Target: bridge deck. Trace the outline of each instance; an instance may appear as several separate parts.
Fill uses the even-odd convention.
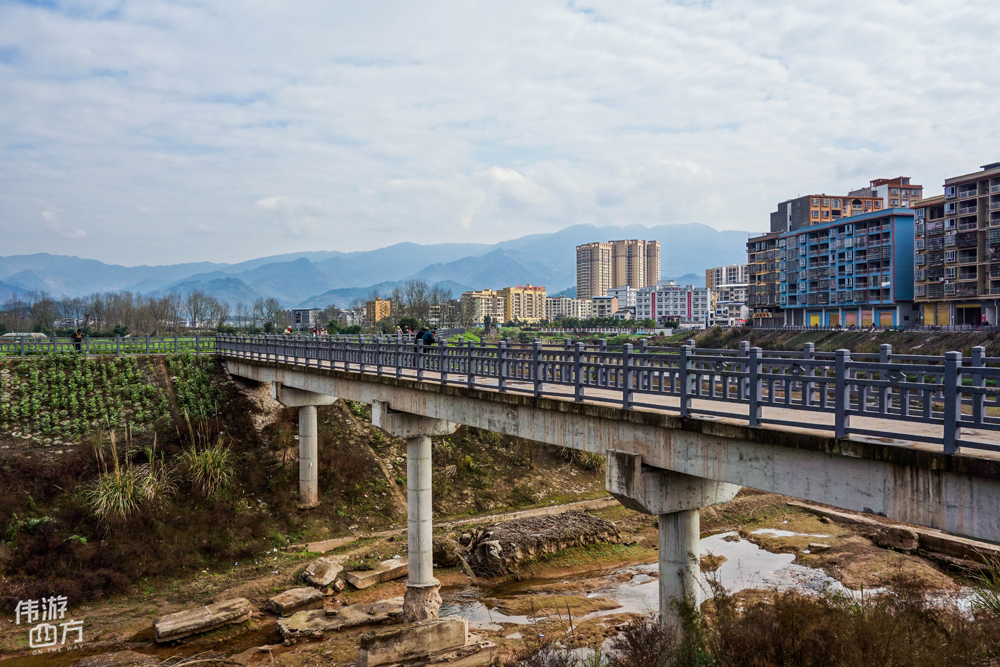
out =
[[[846,437],[861,442],[871,442],[931,452],[940,452],[942,447],[934,442],[942,439],[943,426],[937,424],[884,418],[880,416],[855,416],[851,418],[855,432]],[[829,435],[835,431],[834,415],[830,412],[763,406],[762,422],[778,425],[783,431]],[[380,374],[375,365],[298,358],[279,354],[262,354],[254,361],[287,364],[305,369],[327,369],[390,378],[418,381],[418,372],[414,369],[385,367]],[[619,389],[588,387],[582,401],[576,401],[573,386],[543,382],[538,387],[538,394],[551,399],[595,405],[622,405],[623,391]],[[747,403],[728,402],[691,398],[691,418],[737,424],[747,424],[749,420],[749,407]],[[441,372],[422,369],[419,382],[429,385],[464,386],[486,391],[499,392],[499,379],[488,376],[469,376],[464,373],[445,373],[443,381]],[[1000,431],[962,427],[962,437],[997,449],[963,448],[962,455],[1000,461]],[[631,408],[640,411],[680,414],[680,396],[651,394],[643,397],[643,404]],[[534,381],[506,380],[504,392],[528,396],[537,395]],[[860,432],[876,433],[881,431],[885,436],[869,435]],[[221,356],[236,356],[223,351],[219,351]]]

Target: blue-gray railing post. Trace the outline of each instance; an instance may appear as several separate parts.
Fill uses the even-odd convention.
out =
[[[376,359],[376,374],[380,376],[382,375],[382,347],[381,336],[376,339],[375,351]]]
[[[739,400],[749,400],[749,375],[745,378],[741,378],[739,385]],[[745,358],[749,357],[750,341],[740,341],[739,348],[739,356]],[[749,373],[749,366],[748,362],[740,362],[740,372]]]
[[[802,402],[803,406],[808,406],[812,405],[812,398],[814,386],[812,382],[806,381],[802,383]],[[808,342],[803,344],[803,360],[811,360],[815,359],[815,343]],[[807,377],[815,375],[815,368],[807,364],[802,364],[805,371],[804,376]]]
[[[850,423],[850,417],[848,413],[850,403],[851,387],[849,381],[848,364],[850,360],[850,350],[839,348],[836,352],[835,365],[835,399],[834,403],[835,417],[835,437],[840,438],[846,438]]]
[[[890,369],[889,363],[891,362],[892,348],[891,344],[881,344],[879,350],[879,363],[883,365],[883,369],[880,371],[879,380],[887,380]],[[890,396],[891,388],[887,386],[880,388],[879,394],[879,403],[880,413],[889,414],[889,409],[891,397]]]
[[[437,343],[439,347],[439,352],[438,356],[439,362],[439,368],[440,382],[442,385],[446,384],[446,375],[447,353],[448,344],[447,340],[438,340]]]
[[[467,383],[468,387],[472,388],[474,384],[474,342],[470,340],[468,344],[467,374],[468,372]]]
[[[696,340],[694,339],[688,339],[686,342],[687,345],[693,349],[696,349]]]
[[[584,392],[583,388],[584,382],[584,374],[582,364],[582,360],[584,353],[584,344],[580,342],[575,343],[574,358],[574,402],[582,402],[584,397]]]
[[[608,347],[606,338],[603,338],[599,340],[599,351],[603,353],[607,351]]]
[[[20,335],[19,340],[19,356],[25,356],[24,341],[24,337]]]
[[[693,354],[694,348],[688,345],[681,346],[678,361],[678,369],[680,412],[680,417],[688,417],[691,400],[691,387],[694,374],[689,373],[692,367],[692,363],[689,359],[689,355]]]
[[[149,339],[150,339],[149,335],[145,335],[145,354],[149,356]]]
[[[394,344],[394,356],[395,374],[397,379],[401,377],[403,364],[403,347],[404,343],[401,336],[398,336]]]
[[[120,356],[121,352],[121,336],[116,334],[115,339],[115,352],[116,356]]]
[[[958,421],[961,414],[961,395],[960,388],[961,376],[960,369],[962,361],[962,356],[960,352],[953,351],[945,353],[945,367],[943,391],[944,395],[944,416],[943,446],[945,454],[952,454],[958,451],[957,441],[959,437]]]
[[[626,410],[630,409],[632,401],[632,374],[631,367],[632,361],[631,357],[633,347],[631,343],[627,343],[623,345],[622,358],[622,388],[623,396],[622,407]]]
[[[508,349],[508,341],[502,339],[498,344],[498,391],[502,392],[505,391],[507,378],[509,374],[508,369],[507,353]]]
[[[985,393],[972,393],[972,415],[973,423],[982,425],[985,414],[985,401],[986,397]],[[983,368],[985,364],[986,348],[982,346],[977,346],[972,348],[972,359],[970,365],[974,368]],[[985,387],[985,378],[983,373],[972,371],[972,386],[979,388]]]
[[[542,344],[539,339],[534,339],[532,346],[533,357],[532,370],[532,376],[534,380],[534,397],[540,397],[542,389],[541,366],[542,365],[541,358]]]
[[[89,334],[88,334],[85,339],[86,347],[86,355],[88,355],[89,357],[90,351],[90,338]]]
[[[175,333],[174,338],[174,353],[177,354],[178,352],[178,335],[179,334]]]
[[[416,361],[416,376],[418,381],[423,380],[423,369],[424,365],[423,350],[423,340],[417,340],[416,343],[415,353]]]
[[[196,355],[200,354],[200,333],[196,333],[195,337],[196,341],[195,349]]]
[[[749,425],[752,427],[758,427],[762,414],[762,410],[761,406],[762,398],[762,383],[760,377],[760,364],[761,348],[757,347],[750,347],[748,355],[748,370],[749,398]]]

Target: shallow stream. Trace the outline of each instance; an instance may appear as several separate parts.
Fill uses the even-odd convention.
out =
[[[469,619],[471,628],[501,630],[504,624],[525,625],[532,621],[528,616],[509,616],[495,607],[497,601],[517,595],[546,595],[546,585],[558,590],[575,581],[599,579],[599,583],[586,596],[607,598],[622,606],[616,609],[596,611],[581,617],[579,621],[620,613],[657,613],[659,608],[657,562],[606,570],[597,570],[556,578],[537,578],[491,587],[469,585],[448,587],[442,591],[443,605],[440,612],[442,616],[453,614]],[[714,573],[702,573],[703,598],[712,597],[712,591],[707,578],[711,577],[732,594],[745,589],[792,590],[810,594],[837,593],[858,596],[821,570],[794,563],[795,553],[771,553],[731,531],[701,538],[701,555],[724,556],[725,560]],[[766,537],[791,537],[799,534],[773,529],[763,529],[755,532]],[[967,607],[969,594],[965,593],[941,602]],[[827,535],[807,535],[821,540]]]

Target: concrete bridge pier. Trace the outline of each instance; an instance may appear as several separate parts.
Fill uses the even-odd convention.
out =
[[[607,451],[606,486],[609,492],[625,506],[633,510],[659,516],[659,606],[661,625],[665,631],[676,633],[679,639],[691,624],[697,622],[702,595],[700,572],[700,507],[732,501],[740,486],[643,465],[640,454]]]
[[[440,584],[433,575],[432,506],[432,454],[431,437],[453,434],[459,425],[454,423],[391,410],[388,403],[375,401],[372,407],[372,423],[396,437],[404,438],[407,443],[408,558],[409,571],[403,609],[403,622],[407,623],[437,618],[442,601],[439,592]]]
[[[286,407],[298,407],[299,427],[299,478],[300,508],[306,509],[318,506],[318,443],[317,406],[333,404],[338,398],[330,396],[289,387],[277,382],[272,382],[272,397]]]

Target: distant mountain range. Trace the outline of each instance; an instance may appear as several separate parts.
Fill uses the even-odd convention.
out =
[[[471,289],[497,288],[526,283],[545,286],[550,294],[575,290],[575,246],[584,243],[626,238],[657,240],[661,242],[661,274],[676,277],[679,283],[703,285],[705,268],[746,261],[746,232],[718,230],[696,223],[655,226],[599,227],[579,224],[554,233],[531,235],[495,244],[447,244],[425,245],[402,243],[374,250],[361,252],[315,251],[264,257],[235,264],[203,262],[171,265],[127,267],[74,257],[43,254],[0,257],[0,303],[9,296],[22,297],[31,291],[44,291],[57,296],[82,296],[96,292],[128,290],[148,295],[185,294],[198,290],[232,304],[273,296],[286,307],[325,307],[331,304],[343,307],[376,291],[383,295],[408,280],[420,280],[450,290],[454,296]]]

